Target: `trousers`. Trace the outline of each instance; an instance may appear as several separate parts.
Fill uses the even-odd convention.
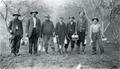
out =
[[[32,54],[33,52],[33,47],[34,49],[34,54],[38,53],[37,52],[37,45],[38,39],[36,31],[36,28],[34,28],[32,32],[32,34],[30,38],[29,39],[29,53]]]
[[[98,43],[100,51],[100,52],[104,52],[103,44],[102,41],[100,33],[99,32],[97,33],[92,33],[92,49],[94,53],[96,53],[96,49],[97,43]]]
[[[12,53],[17,54],[15,53],[19,53],[20,44],[21,38],[19,35],[14,35],[14,38],[10,39],[11,52]]]
[[[85,40],[85,35],[86,37],[85,32],[78,32],[79,40],[77,42],[77,46],[81,46],[80,45],[82,42],[82,46],[87,46],[84,44]]]

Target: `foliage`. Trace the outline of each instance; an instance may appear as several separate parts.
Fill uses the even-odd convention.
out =
[[[6,21],[6,27],[8,22],[9,24],[9,21],[13,18],[12,15],[12,14],[17,12],[21,14],[22,15],[20,19],[26,23],[26,22],[30,16],[30,11],[35,10],[36,10],[41,14],[38,14],[38,18],[39,16],[42,21],[44,20],[44,17],[42,17],[46,14],[51,14],[54,19],[60,16],[62,16],[66,18],[65,21],[66,22],[68,21],[68,17],[71,16],[75,16],[77,21],[78,17],[78,12],[84,10],[86,12],[87,16],[88,19],[91,24],[91,18],[96,17],[98,17],[100,20],[100,22],[103,26],[103,34],[104,32],[108,33],[110,32],[106,32],[108,29],[108,27],[111,27],[112,31],[113,29],[117,32],[119,31],[116,31],[116,27],[118,26],[117,23],[115,22],[116,24],[113,24],[116,26],[108,26],[111,25],[110,22],[111,20],[113,21],[115,21],[110,18],[114,18],[112,14],[112,13],[116,13],[113,10],[114,6],[115,7],[119,0],[71,0],[67,1],[69,0],[63,0],[65,1],[63,5],[62,3],[58,10],[56,11],[55,12],[56,8],[54,9],[52,8],[46,3],[42,0],[22,0],[18,1],[12,0],[5,0],[7,1],[2,0],[4,5],[4,7],[0,8],[4,10],[1,10],[0,13],[1,17]],[[111,34],[115,34],[114,33],[111,32]],[[111,22],[111,23],[115,23],[113,22]],[[54,22],[56,23],[55,20]],[[113,35],[115,36],[117,35]],[[70,12],[71,11],[73,12]]]

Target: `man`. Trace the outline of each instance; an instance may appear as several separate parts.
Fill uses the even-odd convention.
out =
[[[38,19],[36,15],[39,13],[36,11],[32,11],[34,12],[30,12],[31,16],[32,16],[28,21],[27,25],[26,26],[26,33],[28,34],[26,34],[29,39],[29,52],[30,54],[35,54],[36,56],[37,52],[37,45],[38,39],[41,35],[41,22],[39,18]],[[33,49],[34,46],[34,53],[33,53],[32,49]]]
[[[8,28],[11,35],[10,42],[11,48],[11,52],[14,56],[18,56],[19,55],[18,52],[19,54],[20,43],[21,39],[23,36],[23,27],[21,19],[20,21],[19,18],[20,14],[13,14],[14,18],[15,17],[11,22],[10,20],[10,24]]]
[[[65,38],[66,30],[66,26],[63,20],[65,19],[62,17],[60,17],[59,20],[60,20],[56,25],[56,29],[55,33],[56,33],[58,40],[57,38],[58,46],[58,47],[60,54],[63,54],[63,47]]]
[[[54,32],[54,27],[53,23],[50,19],[50,16],[48,15],[45,16],[45,20],[42,24],[42,36],[44,40],[44,43],[45,51],[48,55],[48,47],[49,43],[52,43],[50,44],[52,47],[50,48],[54,49],[53,45],[52,46],[53,41],[52,39]]]
[[[67,44],[65,44],[65,51],[67,54],[68,45],[69,47],[69,42],[71,42],[71,52],[72,54],[73,50],[75,42],[76,41],[72,40],[72,36],[75,32],[75,28],[76,24],[74,20],[75,20],[75,17],[71,16],[70,15],[69,20],[70,20],[68,24],[67,25],[66,32]]]
[[[95,55],[96,53],[96,46],[97,42],[98,42],[100,50],[100,54],[103,54],[104,52],[104,50],[102,42],[102,34],[101,30],[102,32],[101,25],[97,22],[99,22],[99,19],[98,18],[94,18],[92,19],[93,23],[90,27],[90,37],[92,40],[92,44],[93,48],[92,46],[93,52],[92,54]]]
[[[85,12],[81,11],[83,12],[79,12],[79,18],[77,22],[77,33],[79,37],[79,40],[77,42],[78,50],[78,54],[80,54],[80,45],[82,42],[82,53],[84,53],[85,47],[86,46],[85,41],[85,36],[87,35],[88,31],[88,22],[85,16]]]

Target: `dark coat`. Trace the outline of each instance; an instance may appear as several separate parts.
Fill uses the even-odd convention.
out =
[[[11,32],[13,39],[15,35],[19,35],[21,39],[23,35],[23,28],[22,21],[18,19],[13,19],[15,20],[10,21],[9,27],[8,28],[10,32],[10,34]],[[18,28],[19,29],[16,28],[17,26]]]
[[[59,44],[64,43],[64,41],[66,33],[66,26],[64,22],[62,23],[64,24],[60,24],[59,21],[56,25],[56,29],[55,32],[57,36],[58,34],[58,39],[59,41],[57,42],[61,43]]]
[[[88,22],[86,18],[84,16],[81,21],[80,18],[77,22],[77,32],[84,32],[88,31]]]
[[[75,33],[76,23],[77,22],[73,22],[72,25],[70,21],[67,25],[66,34],[67,32],[67,38],[70,38],[71,40],[71,36]]]
[[[53,22],[49,20],[45,20],[42,24],[42,35],[47,35],[52,36],[54,31],[54,27]]]
[[[33,28],[34,24],[33,18],[30,18],[28,21],[27,25],[26,26],[26,34],[27,32],[29,39],[31,37],[32,33],[34,26]],[[40,37],[41,35],[41,23],[40,19],[36,18],[36,29],[37,37]]]

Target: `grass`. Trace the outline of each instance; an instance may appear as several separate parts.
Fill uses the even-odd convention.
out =
[[[105,48],[105,53],[102,55],[99,54],[95,55],[91,55],[91,46],[87,46],[86,49],[86,53],[85,55],[79,54],[81,55],[76,54],[76,50],[75,48],[74,54],[70,55],[71,54],[65,54],[61,55],[57,54],[57,52],[54,54],[53,55],[51,50],[50,53],[51,54],[47,54],[39,52],[38,56],[33,56],[35,55],[30,56],[28,53],[28,46],[21,46],[20,53],[21,55],[16,57],[12,57],[9,52],[5,51],[7,52],[1,55],[3,56],[0,56],[0,64],[1,68],[6,69],[4,68],[10,69],[14,69],[12,68],[19,69],[57,69],[55,68],[60,69],[74,69],[78,66],[77,65],[81,64],[83,67],[83,69],[90,69],[88,68],[97,69],[113,69],[117,68],[116,69],[120,66],[119,61],[119,56],[120,52],[115,50],[112,44],[110,45],[106,44],[104,48]],[[10,51],[9,49],[8,51]]]

